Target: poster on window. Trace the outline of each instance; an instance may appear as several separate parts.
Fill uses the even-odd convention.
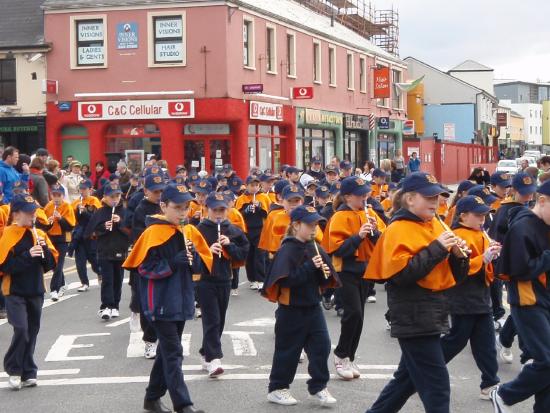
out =
[[[183,49],[183,43],[180,41],[175,41],[173,42],[167,42],[157,43],[155,49],[155,58],[156,62],[180,62],[184,60]]]
[[[78,47],[78,64],[83,65],[100,65],[104,64],[104,46],[89,46],[87,47]]]
[[[104,22],[100,21],[95,22],[78,22],[78,42],[87,42],[104,41],[104,36],[103,23]]]
[[[167,18],[159,19],[155,20],[155,36],[157,39],[170,38],[183,38],[183,21],[181,16],[175,16],[172,18]]]

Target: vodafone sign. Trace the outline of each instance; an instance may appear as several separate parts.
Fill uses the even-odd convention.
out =
[[[294,100],[303,99],[312,99],[313,97],[313,87],[296,87],[292,88],[292,97]]]
[[[91,120],[114,120],[137,119],[162,119],[185,118],[194,118],[194,99],[186,99],[182,100],[147,100],[125,101],[110,101],[78,102],[78,119],[82,121]]]

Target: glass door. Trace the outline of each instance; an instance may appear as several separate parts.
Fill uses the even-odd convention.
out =
[[[188,170],[193,169],[197,171],[201,170],[206,164],[206,153],[205,148],[206,144],[206,140],[200,139],[191,139],[189,140],[185,140],[184,145],[184,155],[185,165]]]
[[[223,165],[226,164],[231,163],[231,156],[230,151],[231,147],[229,139],[211,139],[207,141],[209,148],[209,168],[208,172],[211,173],[217,170],[221,170]]]

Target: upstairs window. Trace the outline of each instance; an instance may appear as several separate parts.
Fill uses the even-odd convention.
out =
[[[15,105],[17,100],[16,91],[16,63],[15,59],[2,59],[0,62],[0,104],[5,105]]]
[[[105,52],[105,40],[104,19],[91,19],[89,20],[77,20],[76,23],[76,63],[78,67],[103,67],[106,65]]]

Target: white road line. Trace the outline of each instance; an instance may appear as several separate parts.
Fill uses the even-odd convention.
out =
[[[59,369],[55,370],[38,370],[38,376],[47,376],[68,375],[75,375],[80,373],[80,369]],[[7,373],[3,372],[0,373],[0,378],[7,378],[9,377]]]
[[[52,301],[51,299],[47,299],[44,301],[43,308],[45,308],[58,304],[67,300],[74,297],[78,296],[80,294],[71,294],[67,295],[63,295],[58,301]]]
[[[131,332],[130,334],[126,357],[131,358],[144,357],[145,345],[142,339],[143,332],[139,331],[140,332]]]
[[[183,335],[182,333],[182,338],[181,342],[183,350],[183,356],[186,357],[190,355],[190,350],[191,334],[185,333]]]
[[[396,365],[363,365],[359,364],[358,367],[361,370],[396,370],[398,366]]]
[[[110,328],[118,327],[119,326],[127,323],[130,321],[130,317],[128,317],[120,320],[106,325],[105,327]]]
[[[253,341],[250,335],[263,335],[263,332],[256,332],[234,331],[224,331],[223,334],[230,336],[232,343],[235,356],[257,356],[257,351]]]
[[[91,333],[93,334],[63,335],[59,336],[50,349],[45,359],[46,362],[61,361],[97,360],[104,359],[103,355],[72,356],[69,356],[69,352],[73,349],[92,348],[94,344],[75,344],[74,342],[78,339],[83,338],[103,336],[109,336],[111,333]]]
[[[266,318],[258,318],[241,322],[233,324],[236,326],[243,327],[263,327],[274,326],[275,324],[275,318],[271,318],[270,317]]]

